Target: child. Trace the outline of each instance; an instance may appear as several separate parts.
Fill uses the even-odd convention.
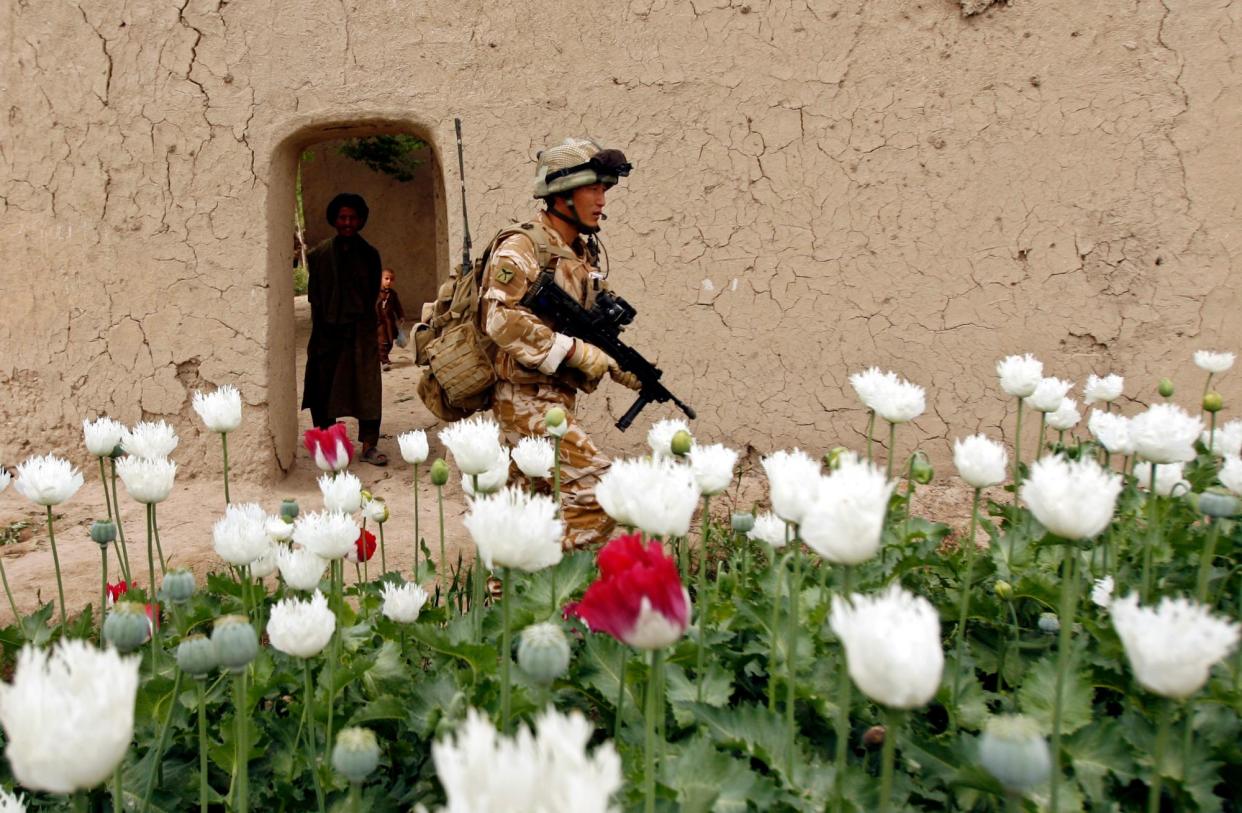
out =
[[[395,280],[395,271],[385,267],[382,272],[380,288],[376,304],[376,312],[378,324],[378,344],[381,363],[383,372],[392,370],[389,355],[398,334],[400,324],[404,321],[405,315],[396,290],[392,286]]]

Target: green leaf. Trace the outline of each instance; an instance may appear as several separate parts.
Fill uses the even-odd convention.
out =
[[[384,720],[405,721],[409,714],[409,709],[407,704],[394,695],[387,695],[371,701],[356,712],[350,719],[349,725],[361,725],[368,722]]]
[[[1045,734],[1051,733],[1057,674],[1056,654],[1052,653],[1035,664],[1028,672],[1018,694],[1018,700],[1022,711],[1036,720]],[[1093,722],[1091,686],[1081,673],[1071,670],[1066,676],[1063,695],[1061,729],[1063,735],[1071,734]]]
[[[497,651],[495,645],[477,644],[466,641],[455,641],[451,638],[452,626],[446,633],[423,624],[408,625],[407,635],[435,652],[460,661],[470,667],[476,683],[480,674],[490,674],[498,668]]]
[[[641,680],[645,681],[645,670],[641,658],[607,635],[599,634],[588,634],[576,664],[578,680],[597,692],[614,716],[620,685],[620,671],[622,656],[624,652],[626,665],[626,693],[624,715],[625,719],[638,716],[641,711]]]
[[[665,761],[663,768],[663,781],[676,791],[680,811],[690,813],[746,811],[751,790],[757,778],[747,765],[736,759],[716,750],[706,736],[696,736],[678,755]]]
[[[47,624],[54,611],[54,602],[48,602],[33,613],[24,617],[21,621],[21,631],[24,642],[39,646],[46,644],[51,638],[53,632]]]
[[[1109,719],[1082,729],[1063,741],[1065,750],[1069,757],[1075,776],[1092,802],[1101,803],[1108,801],[1111,796],[1108,782],[1110,775],[1122,786],[1135,777],[1134,762],[1118,723],[1115,719]]]
[[[778,714],[762,706],[750,704],[721,709],[696,704],[693,708],[694,716],[716,743],[722,746],[740,750],[750,756],[762,760],[771,768],[785,774],[789,759],[789,746],[787,742],[785,722]]]
[[[550,614],[556,615],[569,599],[582,590],[595,572],[595,555],[589,552],[580,552],[565,557],[555,566],[529,575],[522,597],[522,606],[533,611],[536,618],[542,619]]]
[[[430,737],[441,720],[450,713],[458,693],[456,681],[451,674],[438,673],[431,679],[420,684],[417,691],[407,696],[407,718],[414,731],[421,737]]]
[[[688,676],[681,666],[674,664],[669,664],[666,669],[666,696],[673,709],[674,715],[679,725],[688,725],[694,718],[693,713],[689,706],[699,702],[697,680]],[[702,703],[714,707],[723,707],[728,703],[733,691],[731,676],[719,663],[712,663],[707,667],[704,677],[703,686]]]

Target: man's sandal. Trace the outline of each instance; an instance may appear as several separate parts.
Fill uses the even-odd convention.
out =
[[[388,459],[386,455],[378,450],[374,445],[365,449],[360,456],[361,461],[377,466],[382,467],[388,465]]]

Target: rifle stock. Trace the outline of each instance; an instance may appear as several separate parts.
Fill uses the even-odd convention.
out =
[[[662,371],[619,338],[620,328],[583,307],[556,283],[551,273],[544,271],[523,298],[522,304],[538,314],[553,321],[562,333],[595,345],[613,358],[621,369],[636,376],[641,384],[637,399],[616,423],[618,429],[625,431],[647,405],[653,402],[672,402],[692,420],[696,417],[695,410],[678,398],[661,383]]]

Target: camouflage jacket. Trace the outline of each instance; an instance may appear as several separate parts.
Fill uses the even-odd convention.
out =
[[[493,249],[485,269],[480,316],[482,329],[495,345],[493,361],[498,379],[520,384],[553,384],[565,388],[592,391],[597,384],[563,363],[573,348],[573,339],[556,331],[556,326],[520,304],[530,285],[536,281],[541,270],[536,245],[532,239],[516,233],[501,240]],[[522,226],[543,230],[548,247],[555,258],[555,282],[585,307],[592,307],[597,292],[605,287],[598,268],[592,264],[580,239],[571,248],[549,224],[547,215],[540,213]]]

